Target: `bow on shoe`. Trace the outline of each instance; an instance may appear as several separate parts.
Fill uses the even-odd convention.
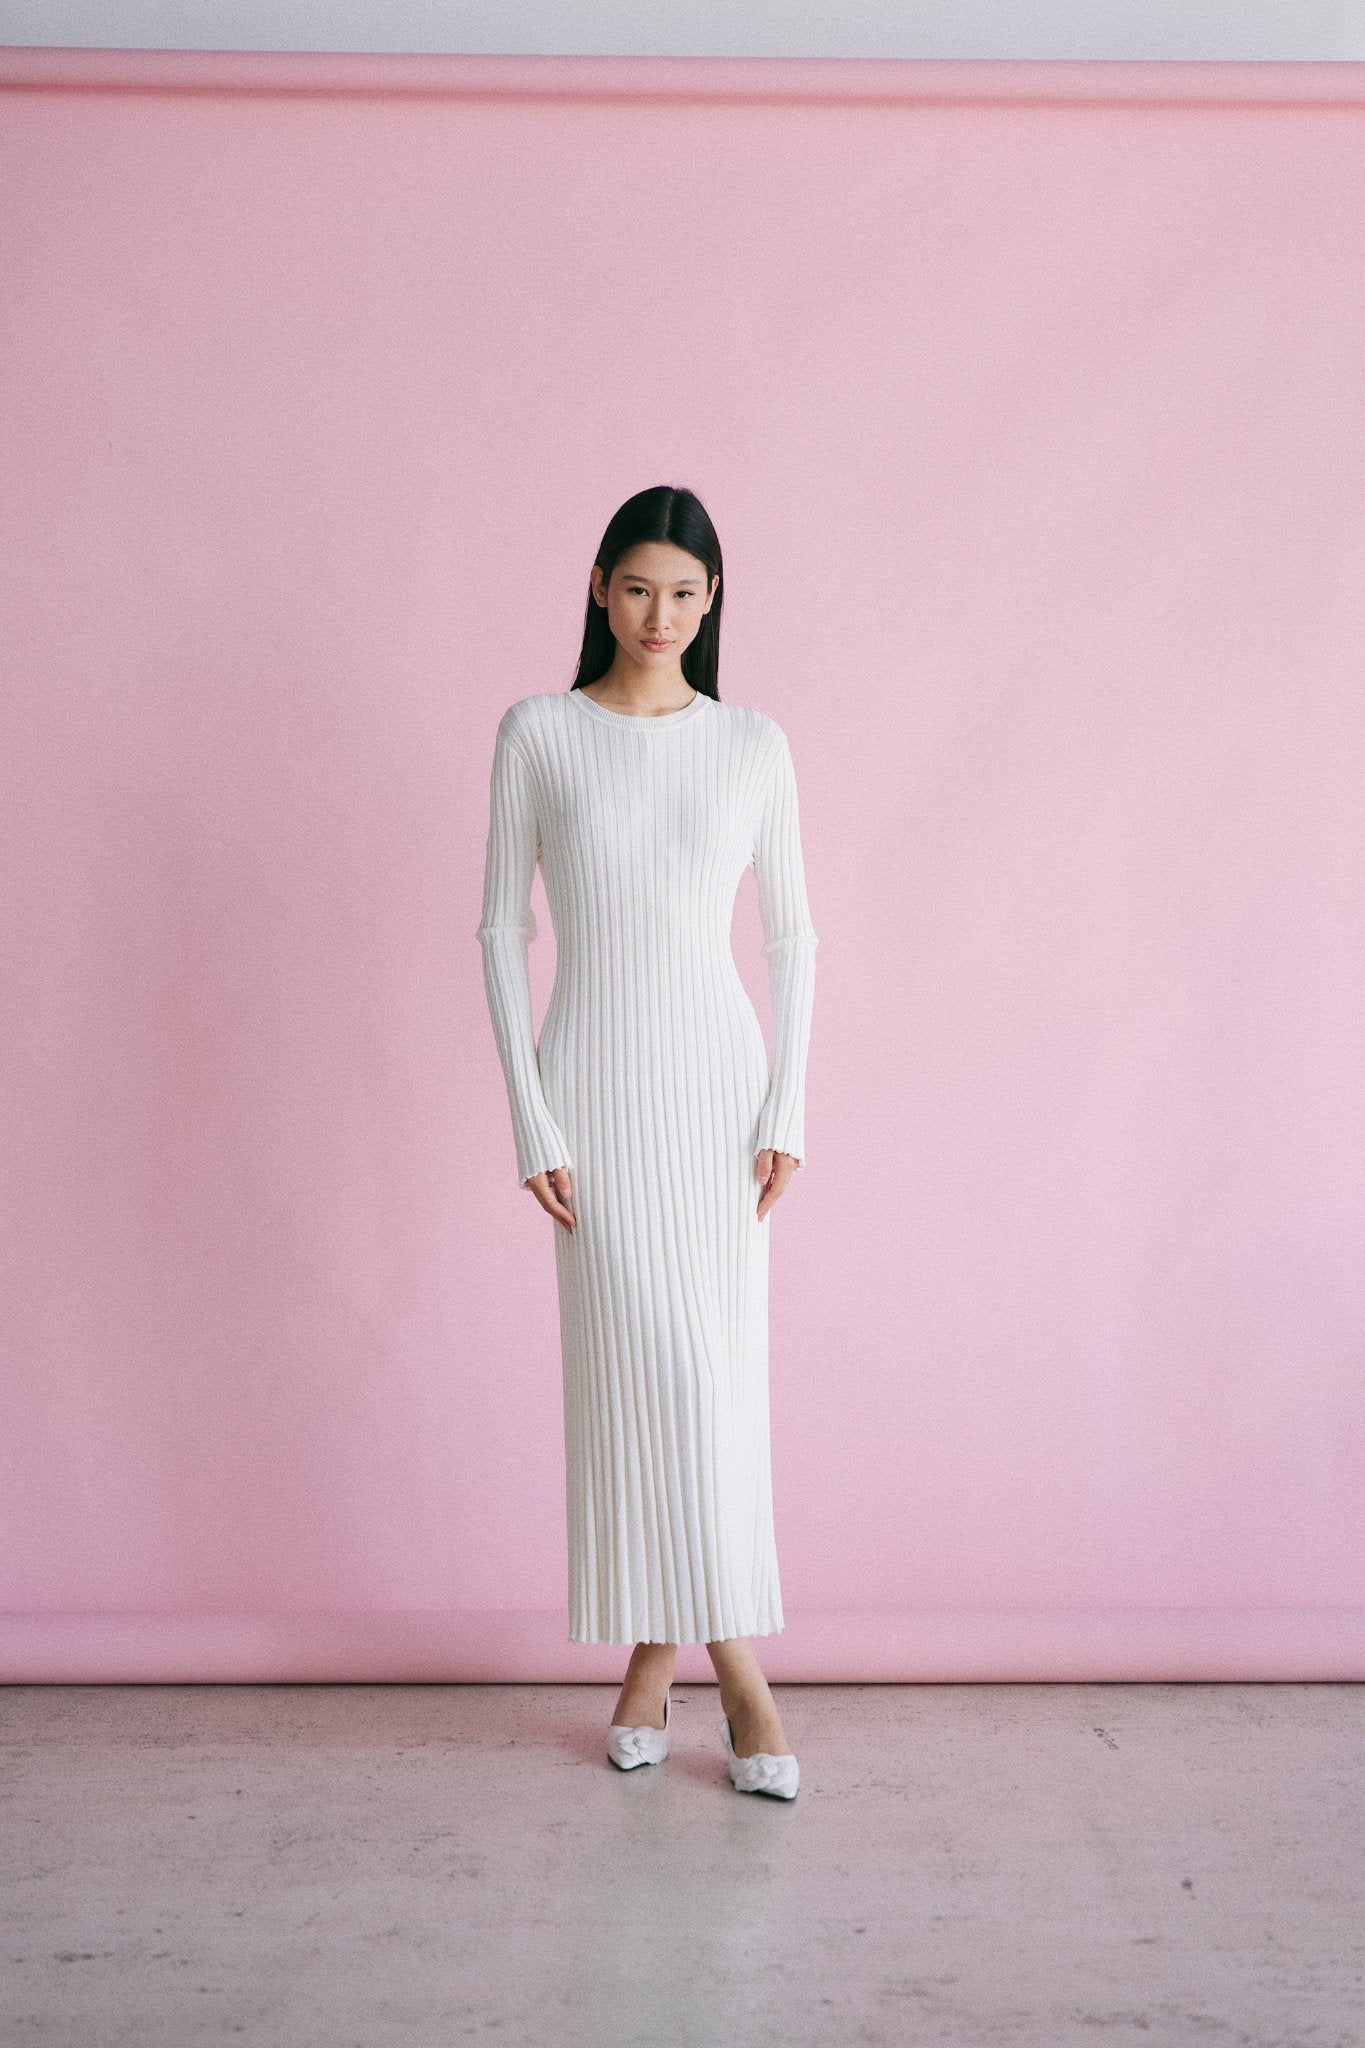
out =
[[[761,1791],[772,1789],[784,1775],[783,1761],[772,1755],[761,1753],[752,1757],[735,1759],[739,1767],[738,1773],[744,1790]]]
[[[617,1745],[623,1755],[630,1759],[645,1760],[647,1751],[650,1746],[648,1738],[654,1731],[641,1728],[633,1728],[625,1732],[618,1732],[616,1736]]]

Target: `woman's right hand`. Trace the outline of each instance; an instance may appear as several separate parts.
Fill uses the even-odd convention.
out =
[[[533,1193],[540,1204],[549,1214],[571,1231],[576,1228],[576,1218],[572,1209],[573,1192],[571,1171],[566,1165],[534,1174],[523,1185]]]

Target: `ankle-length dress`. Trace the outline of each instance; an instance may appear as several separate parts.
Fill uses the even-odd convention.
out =
[[[756,1154],[769,1146],[805,1162],[804,1099],[817,941],[807,902],[792,755],[783,729],[765,713],[698,693],[685,707],[656,717],[612,711],[577,689],[522,698],[502,716],[495,740],[480,941],[491,1021],[509,1100],[519,1182],[562,1164],[572,1169],[576,1229],[554,1223],[564,1396],[570,1641],[693,1643],[777,1633],[784,1625],[773,1516],[768,1341],[769,1215],[757,1220]],[[750,866],[755,874],[774,1018],[772,1058],[730,949],[737,886]],[[526,950],[538,931],[530,897],[539,861],[557,945],[556,976],[537,1045]]]

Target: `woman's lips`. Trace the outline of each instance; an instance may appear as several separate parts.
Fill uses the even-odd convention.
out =
[[[654,651],[660,650],[672,643],[665,641],[645,639],[644,643],[647,647]]]

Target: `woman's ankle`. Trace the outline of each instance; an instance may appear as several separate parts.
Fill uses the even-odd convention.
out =
[[[618,1693],[615,1719],[635,1725],[645,1725],[644,1715],[657,1711],[661,1726],[665,1704],[674,1676],[676,1645],[638,1645],[632,1655]]]

